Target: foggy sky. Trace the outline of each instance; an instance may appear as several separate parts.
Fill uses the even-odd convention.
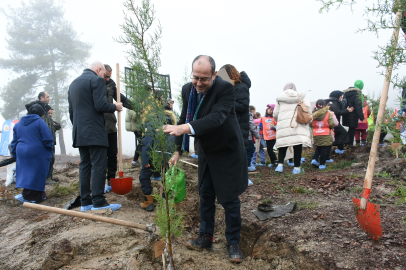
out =
[[[380,33],[379,38],[373,33],[356,33],[357,29],[367,25],[364,15],[365,0],[352,7],[345,7],[322,14],[318,12],[322,3],[312,0],[256,1],[237,0],[229,1],[214,1],[161,0],[152,2],[156,10],[156,17],[160,20],[163,30],[160,74],[170,74],[173,93],[180,90],[179,86],[186,67],[190,68],[193,58],[201,53],[214,57],[218,69],[225,64],[232,64],[240,71],[246,71],[252,82],[250,103],[263,115],[267,103],[275,103],[275,98],[281,94],[284,85],[288,82],[295,82],[298,92],[307,91],[308,100],[314,101],[320,98],[327,98],[331,91],[348,89],[358,78],[364,81],[364,93],[369,94],[375,92],[377,97],[382,89],[384,78],[378,74],[377,63],[372,57],[372,51],[387,43],[392,33],[390,30]],[[113,40],[123,34],[119,26],[123,21],[123,8],[122,1],[95,0],[71,0],[63,3],[66,10],[65,18],[72,22],[74,28],[80,35],[80,40],[94,44],[89,62],[96,59],[109,64],[115,69],[115,64],[119,63],[122,70],[128,65],[124,53],[125,47]],[[4,15],[0,13],[0,58],[8,58],[5,39],[6,33],[6,21]],[[134,149],[134,135],[124,131],[124,145],[130,155]],[[9,71],[0,70],[0,86],[4,86],[13,76]],[[1,0],[0,9],[10,5],[14,7],[21,5],[19,0]],[[394,99],[400,93],[391,89],[389,93],[389,106],[395,107]],[[71,132],[66,130],[67,153],[71,152]],[[83,71],[84,67],[72,74],[71,81]],[[136,5],[142,2],[135,0]],[[402,32],[399,38],[404,38]]]

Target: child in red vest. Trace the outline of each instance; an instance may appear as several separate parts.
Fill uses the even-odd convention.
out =
[[[275,153],[273,149],[276,142],[276,130],[277,122],[274,118],[273,116],[273,112],[275,105],[276,104],[268,104],[267,107],[264,118],[262,117],[260,125],[260,130],[262,131],[262,135],[266,143],[267,147],[268,154],[271,160],[271,163],[267,166],[270,167],[276,167],[277,165],[277,158]]]
[[[311,163],[312,165],[317,166],[321,169],[326,169],[326,161],[328,153],[331,149],[331,145],[333,144],[332,131],[335,125],[333,115],[329,110],[329,108],[324,100],[320,99],[316,101],[316,107],[313,113],[313,120],[312,122],[314,143],[317,147]],[[318,161],[319,158],[320,164]]]
[[[363,111],[364,119],[362,122],[359,118],[358,121],[358,125],[355,131],[355,137],[356,145],[358,146],[362,145],[362,146],[366,144],[367,139],[368,119],[369,115],[370,117],[371,112],[368,105],[366,99],[363,104]]]

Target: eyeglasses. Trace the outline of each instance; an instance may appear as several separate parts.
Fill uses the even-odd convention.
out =
[[[201,78],[194,76],[191,77],[191,79],[195,82],[199,81],[203,83],[206,82],[210,81],[213,75],[210,77],[205,77]]]
[[[110,79],[112,77],[110,76],[104,75],[105,80],[106,79]]]

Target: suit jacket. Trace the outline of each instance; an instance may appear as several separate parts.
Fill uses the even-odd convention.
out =
[[[199,151],[198,160],[198,169],[199,187],[204,173],[207,165],[210,172],[218,202],[221,203],[233,200],[246,190],[248,183],[248,176],[245,146],[235,112],[235,95],[233,85],[225,81],[217,75],[214,85],[209,91],[204,99],[195,121],[189,122],[195,132],[195,137],[198,142]],[[183,86],[182,91],[183,107],[178,125],[185,124],[188,104],[192,83],[189,83]],[[179,150],[183,140],[183,136],[176,137],[176,143]]]
[[[103,78],[99,77],[96,73],[89,69],[85,69],[81,75],[73,81],[69,87],[68,94],[69,109],[70,119],[73,125],[72,133],[73,147],[90,146],[108,146],[108,138],[105,126],[105,121],[103,113],[113,113],[116,109],[116,105],[107,103],[106,92],[106,84]]]

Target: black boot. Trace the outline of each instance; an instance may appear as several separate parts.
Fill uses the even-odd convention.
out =
[[[241,252],[239,244],[232,244],[228,246],[229,257],[229,261],[235,263],[241,263],[243,260],[243,256]]]
[[[212,250],[213,238],[214,237],[210,237],[207,233],[206,235],[201,235],[195,240],[191,240],[186,243],[186,247],[190,249],[201,251],[202,250]]]

